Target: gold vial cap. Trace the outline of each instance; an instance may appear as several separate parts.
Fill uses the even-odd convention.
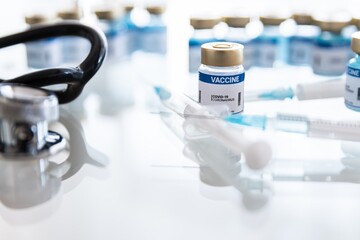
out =
[[[79,9],[71,9],[69,10],[65,10],[58,12],[58,17],[65,20],[80,20],[82,16],[82,15]]]
[[[221,18],[215,17],[209,18],[194,17],[190,18],[190,25],[195,29],[211,29],[216,25],[221,22]]]
[[[250,21],[250,17],[248,16],[227,16],[223,18],[223,21],[230,27],[235,27],[242,28],[246,26]]]
[[[259,20],[264,24],[262,25],[269,26],[276,26],[280,25],[280,24],[288,19],[288,17],[282,16],[273,16],[269,15],[267,16],[260,16]]]
[[[307,13],[295,13],[292,15],[292,19],[299,25],[309,25],[313,24],[313,19],[311,15]]]
[[[210,43],[206,43],[201,46],[201,63],[205,65],[211,66],[224,67],[228,67],[240,65],[243,63],[243,52],[244,46],[240,44],[236,43],[228,42],[212,42]]]
[[[119,18],[121,14],[121,12],[115,9],[99,9],[95,11],[95,15],[96,15],[98,19],[103,20],[113,20]]]
[[[33,14],[35,15],[25,16],[25,22],[30,25],[44,23],[48,21],[49,21],[49,17],[45,15],[39,14]]]
[[[159,15],[163,14],[165,12],[165,8],[164,6],[154,5],[155,6],[150,5],[146,7],[146,9],[150,14]]]
[[[124,5],[123,8],[126,13],[127,13],[131,12],[134,8],[134,5],[132,4],[126,4],[128,5]]]
[[[350,15],[346,15],[340,14],[342,15],[326,16],[315,16],[313,17],[313,21],[314,25],[319,26],[322,31],[327,31],[335,33],[339,33],[345,27],[350,25],[352,21],[352,19]]]
[[[352,34],[351,48],[355,53],[360,54],[360,32],[356,32]]]

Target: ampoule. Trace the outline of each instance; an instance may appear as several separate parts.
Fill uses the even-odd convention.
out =
[[[250,16],[228,16],[223,18],[224,22],[228,25],[228,31],[225,37],[225,41],[230,42],[235,42],[244,45],[244,64],[243,64],[245,69],[248,69],[254,65],[255,52],[255,48],[254,39],[250,36],[249,35],[246,30],[246,26],[249,24],[251,19]]]
[[[244,48],[241,44],[229,42],[212,42],[210,43],[206,43],[201,46],[201,64],[199,68],[199,94],[198,98],[201,105],[228,105],[230,113],[234,114],[242,112],[244,107],[244,85],[245,73],[242,65],[243,61],[243,54]]]
[[[214,31],[214,27],[222,21],[219,17],[211,17],[206,18],[198,17],[191,17],[190,20],[190,24],[193,29],[192,35],[189,40],[189,72],[193,73],[198,71],[198,69],[201,63],[201,45],[205,43],[212,42],[217,40]]]
[[[35,69],[47,68],[57,66],[61,64],[61,46],[59,41],[55,38],[48,38],[42,40],[34,41],[26,43],[27,63],[29,68],[37,68]],[[25,17],[25,22],[30,25],[30,27],[50,22],[52,18],[48,16],[39,14],[28,16]]]
[[[295,33],[289,39],[289,50],[288,63],[291,65],[311,65],[313,56],[312,55],[315,38],[319,35],[320,31],[319,27],[313,25],[312,16],[306,13],[296,13],[292,15],[292,17],[296,24],[295,29]]]
[[[360,51],[360,32],[352,33],[351,48],[356,54],[356,56],[350,60],[347,67],[346,82],[345,93],[344,95],[345,99],[345,104],[348,108],[356,111],[360,111],[360,55],[359,57]]]
[[[276,61],[285,61],[286,55],[285,49],[286,49],[285,43],[285,39],[281,36],[280,31],[280,25],[289,18],[286,16],[260,16],[260,20],[264,26],[263,31],[260,36],[256,40],[256,57],[255,64],[260,67],[273,67]]]
[[[73,36],[64,36],[59,38],[62,46],[62,64],[80,64],[86,57],[90,50],[90,43],[88,40],[81,37]],[[67,20],[76,21],[80,22],[82,15],[80,9],[71,9],[69,10],[65,10],[58,12],[58,17],[63,20]]]
[[[312,67],[315,74],[331,76],[335,76],[344,74],[346,70],[347,63],[349,59],[349,52],[350,44],[349,40],[342,34],[342,30],[351,23],[351,17],[343,15],[338,17],[336,16],[318,16],[313,17],[314,24],[320,28],[321,32],[315,39],[314,47],[313,52],[313,56]]]

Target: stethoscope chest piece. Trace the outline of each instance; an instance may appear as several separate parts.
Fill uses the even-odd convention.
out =
[[[57,97],[51,92],[38,88],[34,88],[22,85],[12,84],[0,84],[0,158],[8,159],[34,157],[46,157],[56,153],[65,147],[65,139],[57,133],[48,130],[49,123],[55,121],[59,118],[59,109]]]

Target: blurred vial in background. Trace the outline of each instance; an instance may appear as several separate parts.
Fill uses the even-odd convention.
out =
[[[79,65],[87,56],[90,50],[90,42],[86,39],[81,37],[73,36],[65,36],[59,38],[62,48],[62,64],[69,64],[73,66]],[[60,11],[57,16],[62,20],[80,21],[82,17],[81,11],[75,8],[73,9]]]
[[[123,20],[121,12],[119,8],[114,7],[110,9],[99,9],[95,11],[95,15],[97,16],[98,20],[98,24],[101,30],[105,33],[108,44],[107,62],[112,61],[120,61],[126,59],[127,55],[127,48],[126,44],[127,40],[126,37],[127,31],[125,23]]]
[[[29,68],[33,68],[37,69],[46,68],[57,66],[61,64],[61,45],[59,41],[55,38],[50,38],[26,43],[27,64]],[[24,21],[31,26],[29,27],[34,27],[39,24],[49,23],[54,20],[50,16],[35,14],[36,15],[26,16]]]
[[[251,19],[250,16],[228,16],[223,18],[224,22],[228,25],[228,31],[226,35],[224,40],[228,42],[232,42],[239,43],[243,45],[244,45],[244,61],[243,65],[245,69],[248,69],[254,65],[255,53],[255,45],[253,41],[254,37],[250,36],[249,33],[247,26],[250,22]]]
[[[149,15],[149,19],[148,24],[141,28],[141,49],[145,52],[163,54],[167,53],[167,28],[166,24],[164,20],[165,7],[163,6],[152,5],[146,7],[146,10]]]
[[[281,36],[280,29],[280,25],[284,23],[288,18],[288,16],[264,15],[265,16],[260,16],[260,20],[263,25],[263,30],[259,37],[255,40],[256,46],[256,59],[255,64],[260,67],[273,67],[276,62],[286,62],[287,50],[287,38]]]
[[[332,15],[315,15],[313,18],[314,24],[321,29],[321,33],[316,37],[314,46],[312,67],[315,74],[333,76],[341,75],[345,72],[348,60],[349,60],[350,39],[343,34],[344,29],[351,24],[351,16],[347,14],[334,14]]]
[[[99,71],[94,77],[92,90],[98,95],[100,102],[100,113],[108,115],[114,115],[120,112],[125,107],[132,105],[134,102],[133,90],[134,82],[132,75],[134,71],[129,62],[127,47],[127,31],[125,22],[120,10],[120,6],[107,9],[102,8],[95,11],[95,14],[98,19],[98,24],[105,34],[108,44],[108,52],[107,57]]]
[[[221,19],[218,17],[207,18],[193,17],[190,20],[190,24],[193,28],[192,34],[189,40],[189,72],[193,73],[197,73],[198,69],[201,64],[201,45],[208,42],[219,41],[216,36],[216,33],[214,27],[220,23]]]
[[[127,38],[126,42],[127,48],[127,52],[128,56],[130,56],[136,51],[140,49],[140,44],[141,36],[139,27],[137,26],[133,20],[132,14],[133,16],[134,5],[132,4],[123,5],[124,15],[123,19],[127,29]]]
[[[320,31],[319,27],[313,25],[312,16],[306,13],[293,13],[292,18],[296,24],[294,27],[294,33],[289,39],[289,52],[288,63],[291,65],[306,65],[311,66],[313,55],[312,55],[315,38],[319,35]]]

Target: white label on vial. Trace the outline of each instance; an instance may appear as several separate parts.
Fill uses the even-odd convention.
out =
[[[262,42],[258,44],[257,60],[257,64],[262,67],[272,67],[275,61],[277,48],[277,44],[274,42],[275,43],[269,42],[270,43]]]
[[[244,83],[245,73],[243,72],[239,74],[233,75],[211,75],[199,72],[199,103],[203,105],[227,105],[232,113],[238,113],[243,111],[244,95]]]
[[[347,70],[346,81],[345,93],[344,95],[346,104],[352,107],[360,108],[360,69],[353,68],[348,66]]]
[[[28,66],[32,68],[44,68],[53,67],[61,64],[61,46],[59,41],[52,39],[49,40],[43,40],[34,42],[26,43],[26,47],[27,57]]]
[[[313,44],[311,40],[309,39],[294,38],[290,39],[290,43],[289,60],[290,64],[298,65],[307,64],[311,64],[312,58]]]
[[[349,59],[348,48],[344,46],[338,47],[321,47],[315,46],[313,53],[313,62],[312,66],[314,72],[318,74],[331,75],[339,75],[343,74],[346,70],[347,63]]]

